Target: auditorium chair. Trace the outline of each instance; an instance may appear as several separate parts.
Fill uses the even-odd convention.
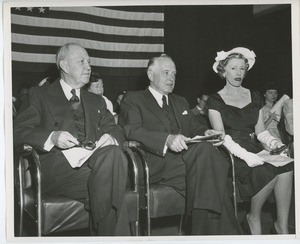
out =
[[[75,200],[60,196],[53,196],[41,194],[41,166],[38,152],[29,145],[22,145],[24,147],[15,149],[15,154],[17,162],[16,187],[20,212],[20,219],[18,228],[19,236],[24,236],[24,222],[25,214],[35,221],[38,236],[43,236],[55,233],[55,234],[63,232],[89,228],[89,214],[84,207],[84,203]],[[131,229],[133,235],[139,235],[139,210],[138,179],[138,173],[136,161],[131,150],[128,146],[124,145],[123,149],[128,159],[130,167],[130,176],[130,189],[127,189],[125,198],[127,202]]]
[[[242,202],[239,192],[237,188],[235,172],[235,165],[234,158],[230,151],[224,146],[223,145],[219,147],[219,150],[224,152],[230,161],[230,167],[231,171],[229,177],[231,178],[232,184],[232,196],[234,208],[235,217],[237,218],[238,216],[238,203],[241,202]]]
[[[178,234],[182,234],[182,230],[185,211],[185,198],[177,192],[171,187],[163,185],[157,184],[150,184],[149,176],[149,172],[148,159],[144,151],[138,142],[134,141],[128,141],[127,144],[130,149],[134,152],[138,163],[140,163],[139,167],[140,171],[139,172],[139,176],[143,175],[142,182],[142,186],[140,189],[140,200],[141,198],[140,206],[146,213],[146,232],[148,236],[151,236],[151,219],[153,218],[166,217],[171,216],[180,215],[180,220],[178,230]]]

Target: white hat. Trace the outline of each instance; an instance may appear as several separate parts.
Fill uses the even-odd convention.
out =
[[[235,53],[239,53],[243,55],[248,61],[249,66],[248,70],[250,70],[254,64],[255,62],[255,58],[256,56],[254,52],[249,50],[249,49],[242,47],[237,47],[227,52],[223,51],[217,52],[217,55],[215,59],[216,62],[213,65],[213,69],[217,74],[218,72],[217,67],[220,61],[225,60],[230,54]]]

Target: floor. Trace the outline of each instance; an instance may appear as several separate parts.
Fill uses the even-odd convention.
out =
[[[152,231],[151,236],[171,236],[178,235],[178,224],[180,220],[180,216],[173,216],[171,217],[166,217],[152,220]],[[272,226],[275,213],[275,204],[271,203],[266,203],[263,209],[262,216],[262,228],[263,234],[270,234],[270,230]],[[82,229],[84,230],[79,230],[67,232],[60,233],[51,235],[52,236],[89,236],[90,234],[89,229]],[[291,234],[295,233],[295,203],[293,198],[290,214],[289,221],[289,230]],[[35,236],[35,228],[34,223],[27,218],[25,224],[24,236]],[[240,224],[249,208],[249,203],[241,203],[238,205],[239,209],[238,214],[238,221]],[[16,221],[15,230],[17,230],[18,222],[18,211],[16,208]],[[185,233],[188,232],[190,224],[188,221],[185,227]],[[17,231],[16,232],[16,236],[18,236]],[[141,234],[144,235],[145,233]]]

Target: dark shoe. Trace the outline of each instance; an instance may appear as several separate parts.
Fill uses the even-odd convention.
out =
[[[245,235],[252,235],[250,227],[248,222],[247,215],[248,214],[246,214],[241,224],[243,231]]]
[[[276,231],[275,223],[274,223],[271,228],[270,230],[270,234],[278,234],[277,229]]]

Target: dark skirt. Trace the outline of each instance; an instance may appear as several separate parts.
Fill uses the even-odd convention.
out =
[[[259,192],[271,181],[278,175],[286,172],[293,171],[294,167],[294,162],[285,165],[280,167],[276,167],[270,164],[266,163],[262,165],[257,166],[253,167],[249,167],[245,161],[237,157],[234,157],[235,165],[235,170],[237,186],[242,200],[250,199],[251,197],[255,195]],[[248,151],[254,153],[258,153],[264,149],[261,143],[256,139],[252,137],[248,134],[238,132],[240,133],[231,133],[233,140]]]

